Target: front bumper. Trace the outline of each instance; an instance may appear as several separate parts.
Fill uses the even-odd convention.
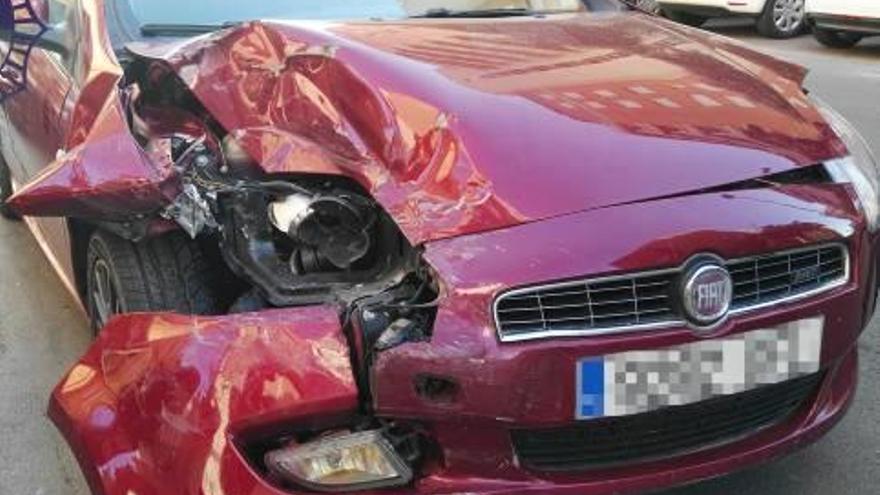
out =
[[[853,337],[848,348],[823,351],[830,361],[823,362],[822,372],[824,376],[819,392],[803,403],[795,413],[783,422],[737,441],[723,440],[717,448],[699,448],[692,454],[673,453],[644,461],[638,460],[612,467],[568,472],[541,472],[524,465],[512,443],[512,433],[526,425],[532,429],[551,428],[573,424],[541,421],[538,415],[551,409],[553,404],[541,396],[524,408],[533,415],[531,421],[510,420],[506,418],[494,421],[460,419],[453,421],[435,420],[433,424],[435,439],[444,449],[445,470],[420,482],[419,493],[588,493],[592,494],[635,493],[676,486],[723,475],[785,455],[816,440],[827,431],[844,415],[855,392],[857,377],[857,352]],[[567,349],[556,348],[549,360],[556,362],[561,371],[552,373],[559,378],[550,389],[570,391],[574,389],[561,373],[581,352],[572,347]],[[840,298],[832,296],[810,306],[807,312],[826,311]],[[530,379],[542,383],[547,383],[540,370],[553,365],[535,360],[531,365],[535,370]],[[827,326],[826,346],[830,349],[829,340],[846,331],[844,325]],[[828,320],[842,322],[837,312]],[[496,402],[506,401],[498,392],[495,397]],[[755,328],[764,328],[768,325],[755,322]],[[565,403],[565,398],[557,397],[558,401]]]
[[[234,381],[218,383],[216,391],[225,390],[227,394],[206,393],[204,407],[218,414],[206,414],[204,408],[188,421],[164,424],[132,421],[132,411],[124,411],[125,398],[113,396],[110,384],[87,386],[86,393],[92,395],[90,404],[78,401],[76,406],[68,401],[70,390],[59,389],[51,403],[50,414],[73,447],[94,493],[98,495],[194,495],[208,493],[223,495],[290,495],[295,493],[271,485],[251,467],[234,444],[234,430],[241,425],[240,418],[231,423],[225,421],[246,409],[248,401],[238,396],[233,402],[217,403],[212,399],[227,397],[241,384]],[[439,472],[423,478],[411,489],[390,490],[386,493],[449,494],[456,493],[614,494],[640,492],[712,478],[778,458],[816,441],[842,418],[853,399],[857,383],[857,351],[854,347],[847,355],[827,370],[820,388],[789,420],[759,434],[725,446],[674,459],[662,460],[622,469],[593,471],[586,475],[533,476],[510,479],[474,475],[463,476]],[[493,448],[489,455],[510,450],[509,432],[503,428],[446,425],[437,429],[438,439],[471,452],[474,460],[484,457],[487,448]],[[321,416],[348,412],[353,403],[347,384],[330,381],[332,386],[321,393],[311,390],[311,397],[301,397],[287,403],[286,418],[310,422]],[[181,417],[166,409],[166,422]],[[263,383],[264,387],[278,379],[266,374]]]
[[[854,347],[845,357],[828,369],[818,392],[787,421],[757,434],[737,442],[672,459],[660,460],[625,468],[592,471],[587,474],[558,474],[508,481],[477,476],[461,479],[439,476],[423,480],[416,489],[417,493],[529,493],[581,495],[587,493],[593,495],[638,493],[691,483],[724,475],[752,466],[756,466],[784,456],[806,446],[822,437],[844,416],[854,397],[857,385],[857,351]],[[509,448],[509,437],[505,431],[498,431],[494,433],[498,448]],[[473,431],[460,430],[447,433],[460,442],[473,435]],[[483,449],[483,445],[473,445],[471,449]]]
[[[671,10],[682,11],[708,15],[723,15],[727,14],[748,15],[757,15],[761,13],[765,4],[765,0],[660,0],[660,7]]]
[[[880,17],[866,17],[819,13],[808,13],[809,22],[814,26],[823,29],[859,33],[867,36],[880,35]]]

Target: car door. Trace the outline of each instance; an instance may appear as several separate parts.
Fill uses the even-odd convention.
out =
[[[7,136],[3,143],[11,147],[11,165],[15,170],[16,179],[21,183],[26,181],[38,174],[43,168],[54,160],[63,147],[70,115],[67,103],[72,87],[72,80],[57,56],[39,49],[34,49],[29,61],[27,89],[7,99],[5,106],[7,117]]]
[[[63,56],[35,47],[31,52],[27,65],[25,90],[7,99],[4,105],[7,117],[7,125],[4,146],[12,149],[6,151],[18,183],[28,181],[55,159],[63,147],[70,118],[68,102],[73,88],[73,79]],[[48,16],[51,23],[63,21],[71,0],[48,0]]]

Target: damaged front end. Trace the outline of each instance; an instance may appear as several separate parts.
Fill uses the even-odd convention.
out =
[[[828,153],[814,144],[825,138],[825,127],[801,125],[799,146],[762,148],[764,135],[783,136],[781,130],[739,136],[714,170],[702,164],[721,134],[709,132],[671,143],[651,136],[652,125],[634,129],[595,121],[595,111],[574,117],[544,102],[561,88],[522,87],[516,76],[495,88],[466,86],[497,79],[447,71],[415,71],[412,61],[361,46],[386,42],[369,29],[351,25],[336,33],[269,23],[249,23],[179,45],[161,55],[125,53],[124,72],[101,105],[81,128],[66,154],[12,198],[9,204],[24,216],[65,216],[90,229],[108,231],[134,243],[180,230],[207,252],[222,298],[212,315],[139,314],[114,318],[54,393],[50,413],[73,446],[96,494],[276,495],[306,491],[348,491],[409,485],[442,461],[436,432],[426,432],[426,408],[437,417],[477,412],[485,417],[512,422],[525,400],[498,402],[489,394],[464,398],[481,405],[463,412],[463,391],[506,389],[521,400],[541,377],[510,365],[517,351],[486,352],[495,335],[487,319],[490,295],[503,287],[498,273],[445,299],[444,285],[465,285],[454,269],[434,271],[446,258],[461,267],[476,259],[499,262],[498,272],[541,265],[547,246],[535,242],[531,257],[510,254],[530,240],[474,246],[427,261],[432,243],[619,205],[682,195],[792,170]],[[646,141],[665,150],[649,168],[679,172],[624,182],[617,177],[647,175],[644,156],[626,154]],[[509,438],[498,433],[496,449],[466,448],[466,467],[481,451],[499,471],[514,465],[497,453],[509,449]],[[554,252],[576,259],[554,232],[542,232],[541,239],[558,239]],[[765,95],[774,113],[794,112],[774,94]],[[421,492],[441,491],[447,480],[440,473]],[[448,31],[422,25],[423,33],[442,38]],[[802,98],[798,81],[786,80],[786,89]],[[441,299],[453,309],[437,317]],[[467,446],[471,434],[452,432]],[[559,398],[531,403],[565,405]],[[614,30],[597,24],[581,31]],[[517,375],[528,380],[505,387]],[[523,133],[519,125],[543,126]]]
[[[88,134],[9,201],[19,213],[31,216],[65,216],[93,231],[101,229],[134,243],[179,230],[208,251],[225,293],[215,315],[152,313],[118,316],[102,330],[95,344],[62,381],[53,394],[49,414],[70,442],[95,494],[288,493],[292,490],[341,491],[408,485],[430,447],[417,426],[377,418],[371,409],[369,374],[374,352],[430,338],[440,287],[419,251],[363,186],[348,176],[318,171],[268,173],[202,105],[168,64],[136,58],[128,62],[124,76],[96,116]]]
[[[90,181],[100,177],[94,161],[84,160],[93,149],[88,144],[55,166],[47,181],[34,183],[20,193],[13,203],[26,214],[50,214],[58,207],[93,226],[135,241],[180,228],[199,243],[217,246],[219,268],[236,295],[228,300],[224,316],[150,314],[116,317],[101,333],[97,342],[55,390],[50,413],[72,445],[95,493],[285,493],[289,490],[343,491],[409,484],[427,446],[417,427],[375,418],[371,409],[369,372],[373,352],[429,338],[440,290],[429,268],[386,213],[358,184],[344,177],[314,174],[266,175],[227,136],[220,135],[208,117],[150,106],[151,93],[132,87],[139,94],[127,107],[127,117],[143,166],[156,173],[137,180],[140,201],[125,201],[125,186],[69,188],[60,194],[57,177],[73,176]]]

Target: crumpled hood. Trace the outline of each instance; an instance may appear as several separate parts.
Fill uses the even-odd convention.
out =
[[[204,105],[266,171],[273,173],[308,172],[345,174],[360,182],[387,209],[413,243],[490,230],[596,208],[695,191],[812,164],[845,153],[845,149],[801,91],[804,69],[757,53],[731,41],[640,14],[620,13],[479,20],[409,20],[396,22],[324,23],[259,22],[175,45],[137,45],[129,48],[142,56],[166,59]]]

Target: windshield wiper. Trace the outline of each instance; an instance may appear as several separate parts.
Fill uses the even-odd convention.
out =
[[[476,10],[452,10],[445,8],[435,8],[427,10],[423,15],[412,16],[418,18],[484,18],[505,17],[526,16],[534,14],[532,10],[524,8],[474,9]]]
[[[221,24],[171,24],[153,23],[145,24],[140,27],[140,32],[142,36],[149,37],[161,37],[165,36],[174,37],[195,36],[214,32],[226,28],[235,26],[241,23],[236,22],[228,22]]]

